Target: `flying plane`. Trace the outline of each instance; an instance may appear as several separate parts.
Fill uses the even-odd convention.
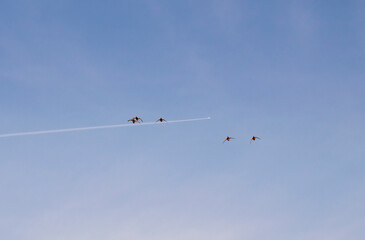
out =
[[[162,118],[158,118],[160,119],[156,120],[156,122],[168,122],[164,119]]]
[[[140,118],[136,116],[135,119],[137,122],[141,121],[142,122],[144,121]]]
[[[253,140],[254,141],[257,139],[261,140],[262,139],[256,136],[253,136],[250,141],[250,144]]]
[[[235,138],[227,136],[227,138],[222,142],[224,143],[226,141],[230,141],[231,139],[235,139]]]

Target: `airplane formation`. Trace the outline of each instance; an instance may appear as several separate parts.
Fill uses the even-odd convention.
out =
[[[143,122],[143,121],[140,117],[136,116],[136,117],[129,119],[128,122],[132,122],[133,124],[138,123],[140,123],[140,121]],[[164,118],[160,118],[155,121],[157,122],[167,122]]]
[[[130,119],[127,121],[131,121],[133,124],[137,122],[140,123],[139,121],[143,122],[143,120],[137,116],[135,117]]]
[[[257,139],[261,140],[262,139],[256,136],[253,136],[250,140],[250,144],[253,140],[254,141]],[[235,139],[235,138],[227,136],[225,140],[224,139],[223,143],[227,141],[230,141],[231,139]]]
[[[133,124],[142,122],[144,121],[139,117],[137,116],[135,117],[134,117],[128,120],[128,122],[132,122]],[[256,141],[256,139],[257,139],[261,140],[262,139],[256,136],[253,136],[250,140],[250,144],[252,141]],[[227,141],[228,143],[231,139],[235,139],[235,138],[227,136],[223,142],[223,143]],[[167,122],[164,118],[160,118],[155,121],[157,122]]]

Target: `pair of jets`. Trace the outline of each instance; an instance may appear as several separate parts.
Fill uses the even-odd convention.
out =
[[[250,141],[250,144],[253,140],[254,141],[257,139],[261,140],[262,139],[256,136],[253,136]],[[231,139],[235,139],[235,138],[227,136],[227,138],[222,142],[224,143],[226,141],[230,141]]]
[[[143,122],[143,120],[137,116],[136,117],[129,119],[128,122],[132,122],[134,125],[136,122],[140,123],[140,121]],[[156,122],[168,122],[164,119],[162,118],[158,118],[160,119],[156,120]]]

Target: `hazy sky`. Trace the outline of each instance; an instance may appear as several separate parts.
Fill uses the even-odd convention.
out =
[[[0,237],[7,240],[118,240],[122,239],[145,240],[284,240],[365,240],[365,107],[365,3],[359,0],[339,1],[318,1],[202,0],[170,1],[166,0],[90,1],[2,0],[0,7],[0,134],[18,132],[127,123],[128,119],[136,115],[153,122],[160,117],[172,120],[212,116],[212,120],[206,121],[9,138],[0,138]],[[260,136],[263,140],[250,144],[252,135]],[[237,139],[222,144],[227,135]]]

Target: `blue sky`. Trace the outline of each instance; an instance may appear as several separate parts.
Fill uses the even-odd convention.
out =
[[[191,1],[93,1],[5,1],[0,1],[0,133],[31,131],[125,123],[131,117],[137,115],[150,122],[162,117],[172,120],[212,116],[209,121],[33,136],[0,139],[0,236],[8,240],[79,239],[142,239],[257,240],[270,239],[321,240],[364,239],[365,235],[365,147],[364,77],[365,49],[365,4],[361,1]],[[227,135],[238,138],[226,144],[221,143]],[[249,144],[251,135],[261,136],[262,140]]]

